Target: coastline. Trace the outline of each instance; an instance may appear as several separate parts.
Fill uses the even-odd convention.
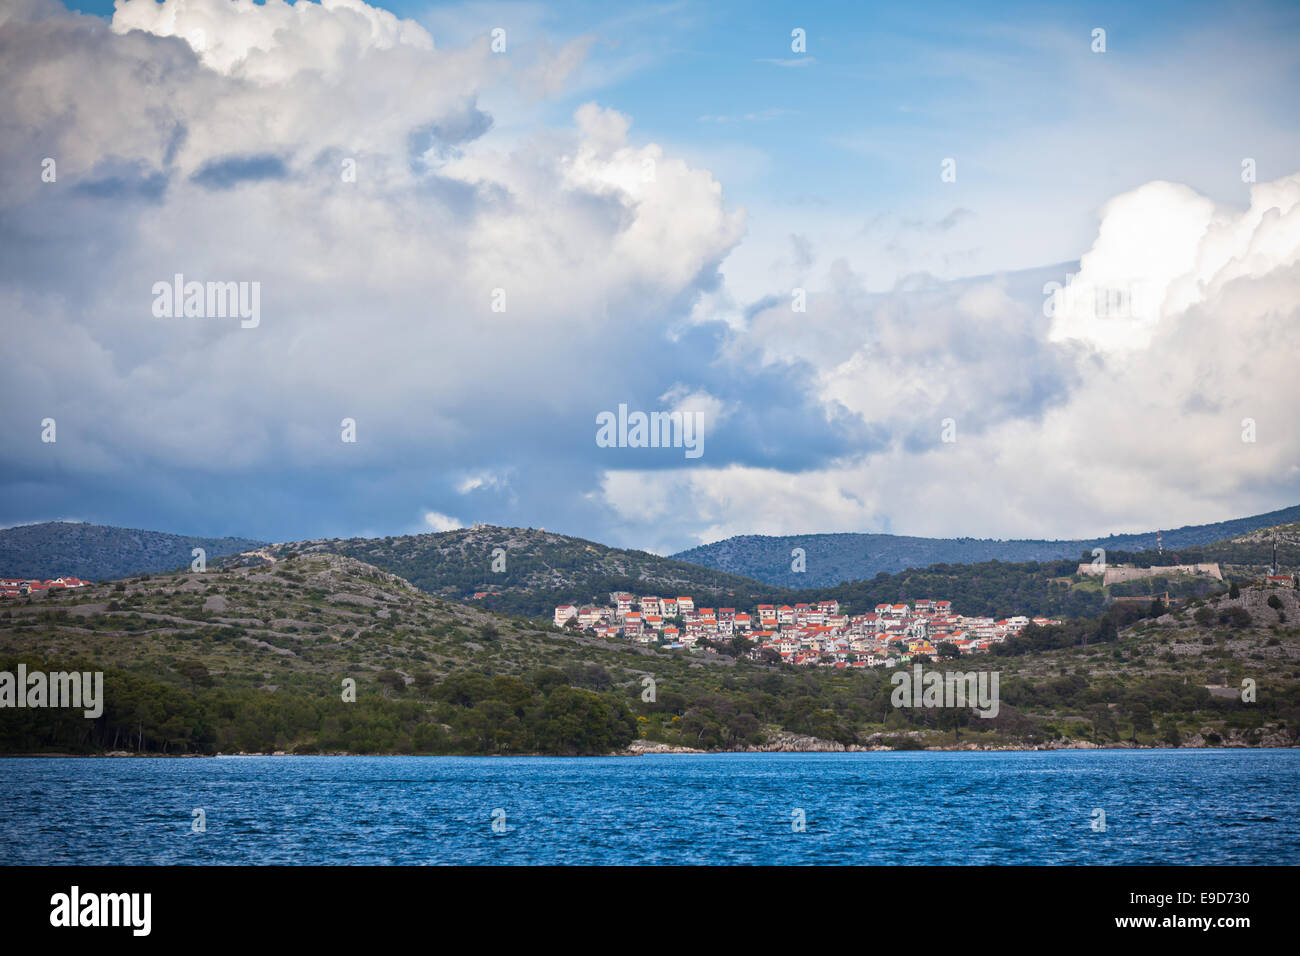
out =
[[[1119,742],[1102,745],[1083,740],[1063,740],[1031,745],[1023,744],[995,744],[974,742],[951,745],[933,745],[902,747],[879,744],[858,744],[846,745],[814,738],[804,738],[797,741],[784,741],[736,749],[701,749],[650,741],[635,741],[623,750],[600,754],[521,753],[499,754],[356,753],[343,751],[301,754],[282,751],[199,754],[165,754],[118,751],[98,753],[2,753],[0,760],[26,758],[59,759],[74,758],[97,759],[202,759],[248,757],[453,757],[488,758],[589,758],[673,755],[705,755],[780,753],[820,753],[1027,752],[1081,750],[1284,750],[1300,748],[1300,743],[1289,743],[1270,739],[1257,744],[1235,741],[1209,746],[1202,741],[1191,741],[1178,745]]]

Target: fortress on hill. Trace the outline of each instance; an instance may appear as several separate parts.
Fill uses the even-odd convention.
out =
[[[1204,575],[1222,581],[1223,577],[1218,563],[1207,563],[1140,568],[1130,565],[1101,565],[1081,562],[1076,573],[1083,575],[1102,576],[1104,586],[1146,578],[1185,575],[1193,576]]]

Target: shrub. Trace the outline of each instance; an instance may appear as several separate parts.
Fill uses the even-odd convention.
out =
[[[1248,611],[1241,607],[1232,607],[1220,611],[1218,617],[1219,623],[1227,624],[1235,628],[1242,628],[1251,626],[1253,622],[1251,616]]]

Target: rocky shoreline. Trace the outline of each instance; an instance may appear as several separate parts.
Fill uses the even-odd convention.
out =
[[[1124,741],[1100,745],[1088,740],[1064,738],[1033,744],[972,741],[948,745],[925,744],[920,733],[872,734],[865,744],[846,744],[782,731],[769,733],[764,743],[727,750],[702,749],[646,740],[635,740],[625,749],[604,756],[634,756],[668,754],[781,753],[924,752],[1100,750],[1253,749],[1295,749],[1300,743],[1281,731],[1264,734],[1251,743],[1241,731],[1232,731],[1212,745],[1200,734],[1190,736],[1178,746],[1140,744]],[[354,754],[343,752],[312,754],[296,754],[283,751],[267,752],[239,752],[220,754],[145,754],[126,751],[113,751],[96,754],[46,753],[18,754],[0,754],[0,757],[36,757],[49,758],[68,757],[157,758],[165,759],[226,757],[365,756],[413,756],[400,754]],[[523,754],[497,755],[479,754],[454,756],[559,756],[552,754]],[[907,739],[914,745],[899,747],[898,742]]]
[[[1141,744],[1123,741],[1101,745],[1088,740],[1065,738],[1047,741],[1040,744],[996,743],[973,741],[951,745],[923,744],[921,735],[914,732],[898,734],[876,734],[868,737],[868,743],[846,745],[839,742],[782,732],[770,734],[764,743],[726,751],[707,750],[642,740],[634,741],[623,753],[633,756],[648,754],[761,753],[816,753],[957,751],[1029,751],[1139,749],[1162,750],[1193,749],[1291,749],[1300,744],[1281,731],[1262,736],[1252,744],[1241,731],[1233,731],[1216,744],[1210,745],[1201,734],[1190,736],[1179,746]],[[880,741],[887,740],[897,742],[902,737],[917,742],[915,747],[902,747]]]

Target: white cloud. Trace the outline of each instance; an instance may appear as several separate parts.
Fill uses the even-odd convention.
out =
[[[41,184],[38,173],[0,181],[0,207],[52,251],[1,286],[8,348],[46,358],[13,371],[0,390],[10,408],[59,411],[69,468],[109,473],[181,467],[220,472],[285,467],[342,469],[397,460],[464,473],[485,457],[512,456],[546,422],[569,413],[586,419],[626,389],[626,375],[612,363],[588,363],[580,377],[561,373],[574,359],[658,336],[665,311],[691,302],[742,233],[741,213],[724,207],[718,182],[654,145],[630,142],[628,117],[591,103],[578,110],[570,127],[542,127],[499,143],[476,98],[492,82],[511,82],[514,63],[479,44],[457,50],[437,49],[423,27],[353,0],[251,3],[222,0],[126,0],[108,31],[95,19],[63,13],[37,24],[20,13],[0,27],[13,58],[0,79],[0,159],[15,167],[49,152],[59,163],[58,184]],[[152,285],[180,271],[192,280],[260,281],[263,320],[256,330],[211,320],[159,320],[151,315]],[[166,182],[148,201],[91,198],[85,187],[119,191],[150,175]],[[10,460],[40,456],[10,416],[0,427]],[[67,256],[62,222],[95,242],[93,256]],[[553,78],[571,71],[582,45],[556,48]],[[537,47],[517,68],[548,70],[546,48]],[[359,441],[340,443],[338,421],[356,418]],[[356,159],[356,182],[341,176],[345,159]],[[566,387],[536,393],[560,372]],[[197,28],[206,31],[198,54],[189,45]],[[505,312],[491,310],[497,288],[504,292]]]
[[[425,512],[424,518],[425,524],[435,532],[445,532],[465,528],[460,519],[433,511]]]
[[[1147,347],[1159,321],[1165,296],[1173,283],[1193,271],[1200,246],[1214,223],[1226,215],[1215,203],[1185,186],[1156,181],[1112,200],[1103,207],[1099,235],[1091,250],[1082,257],[1079,275],[1054,294],[1051,338],[1058,341],[1073,339],[1089,343],[1104,352],[1124,352]],[[1173,305],[1174,309],[1186,308],[1186,301]]]
[[[390,51],[400,46],[422,51],[434,50],[433,36],[413,20],[401,20],[389,12],[357,0],[331,0],[291,4],[282,0],[267,0],[259,5],[250,0],[214,3],[209,0],[169,0],[161,5],[153,0],[117,0],[111,29],[118,34],[138,29],[159,36],[183,38],[199,56],[203,65],[220,73],[245,77],[261,83],[279,84],[304,71],[321,72],[328,81],[336,82],[370,51]]]
[[[1123,279],[1153,288],[1153,313],[1084,322],[1075,314],[1058,315],[1050,345],[1041,312],[1007,297],[999,282],[967,283],[882,299],[865,295],[844,271],[819,293],[823,304],[793,322],[784,304],[759,315],[732,348],[757,350],[766,362],[800,363],[819,370],[809,383],[820,400],[889,426],[885,448],[842,461],[815,463],[804,473],[740,466],[606,473],[600,493],[628,536],[653,534],[661,547],[681,546],[669,529],[689,529],[699,542],[735,534],[886,530],[911,534],[1052,537],[1085,536],[1226,519],[1288,504],[1300,486],[1300,435],[1292,412],[1300,403],[1300,179],[1299,175],[1253,187],[1249,209],[1229,211],[1184,188],[1152,183],[1107,203],[1092,252],[1084,258],[1078,281],[1107,285]],[[1050,361],[1068,361],[1069,389],[1050,404],[1015,406],[1016,388]],[[956,419],[957,442],[940,442],[940,416]],[[1243,418],[1256,422],[1257,441],[1242,442]],[[1132,324],[1114,331],[1100,323]]]
[[[382,475],[355,497],[382,497],[397,473],[449,497],[400,500],[457,511],[456,492],[494,508],[567,482],[559,514],[596,526],[574,486],[605,505],[625,543],[672,547],[731,532],[881,529],[939,534],[1068,535],[1224,518],[1293,501],[1300,451],[1295,430],[1300,176],[1257,185],[1244,212],[1170,182],[1115,185],[1076,283],[1152,289],[1123,321],[1082,314],[1071,301],[1051,321],[1042,314],[1041,276],[1025,296],[1022,275],[997,275],[950,284],[914,271],[957,274],[962,263],[1043,261],[1044,250],[1081,249],[1069,209],[1104,198],[1095,179],[1075,189],[1077,163],[1095,163],[1096,120],[1148,77],[1118,68],[1101,78],[1107,98],[1039,145],[1035,129],[963,157],[961,192],[941,189],[929,153],[948,155],[937,141],[910,145],[895,160],[930,168],[934,197],[907,211],[916,224],[898,251],[865,234],[858,211],[826,217],[788,195],[767,208],[773,227],[740,245],[747,217],[727,204],[707,147],[644,141],[625,114],[589,102],[551,127],[524,111],[505,135],[482,105],[498,90],[557,97],[581,81],[590,41],[528,36],[545,11],[511,6],[511,57],[492,56],[476,10],[464,16],[455,44],[361,1],[126,0],[109,28],[47,0],[17,0],[0,10],[0,162],[24,173],[1,178],[0,312],[13,361],[0,382],[0,460],[18,485],[53,468],[81,488],[133,488],[137,475],[163,475],[176,499],[191,505],[189,476]],[[675,408],[707,412],[711,449],[737,448],[716,430],[758,426],[755,444],[803,448],[802,400],[874,438],[836,457],[806,455],[799,473],[743,463],[592,474],[592,411],[656,397]],[[150,287],[180,271],[193,280],[259,280],[263,295],[260,327],[152,317]],[[719,144],[712,151],[757,180],[769,161],[751,146]],[[38,445],[31,423],[51,414],[60,422],[57,448]],[[1031,190],[1020,181],[1031,144],[1050,152]],[[1259,149],[1288,156],[1289,134],[1270,133]],[[1006,235],[962,259],[995,220]],[[790,312],[792,286],[808,287],[808,313]],[[57,158],[58,183],[42,183],[36,161]],[[957,420],[958,443],[937,443],[942,418]],[[339,441],[341,418],[357,419],[358,442]],[[1130,113],[1117,139],[1146,142]],[[1257,443],[1239,441],[1245,417],[1258,421]],[[356,160],[356,182],[339,176],[345,160]],[[1237,167],[1211,155],[1197,169]],[[781,431],[763,417],[792,410]],[[430,528],[460,520],[431,510]],[[1253,106],[1233,130],[1250,130]]]
[[[500,471],[483,470],[464,475],[457,483],[456,490],[458,494],[465,495],[477,491],[495,491],[509,488],[511,468]]]
[[[730,417],[734,410],[734,403],[728,403],[710,394],[706,390],[693,388],[682,383],[677,383],[658,398],[665,403],[669,412],[680,412],[684,415],[701,414],[706,429],[712,431],[718,429]]]

